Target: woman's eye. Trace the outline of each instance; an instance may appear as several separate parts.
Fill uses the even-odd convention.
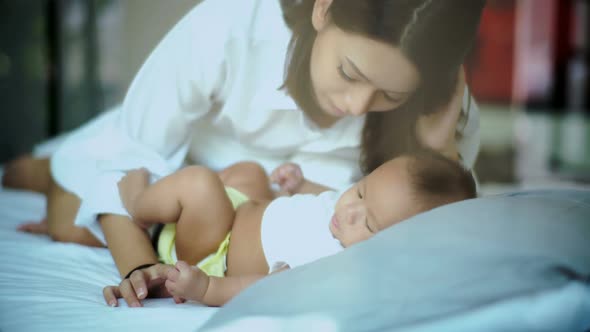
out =
[[[384,98],[389,102],[394,103],[392,104],[397,104],[401,102],[401,99],[391,96],[386,93],[383,93]]]
[[[346,73],[343,69],[343,67],[341,64],[338,68],[338,71],[341,77],[347,81],[351,82],[355,82],[356,80],[348,75]]]

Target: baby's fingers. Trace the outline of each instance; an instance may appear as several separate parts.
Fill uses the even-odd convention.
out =
[[[301,174],[301,170],[299,165],[294,163],[288,163],[283,165],[280,169],[282,175],[285,176],[297,176]]]
[[[177,269],[172,269],[168,271],[166,279],[169,280],[174,281],[174,282],[178,280],[180,275],[179,270]]]
[[[294,191],[299,185],[300,182],[299,179],[294,178],[290,178],[285,181],[284,186],[286,188],[290,191]]]
[[[281,168],[276,168],[276,169],[272,171],[269,177],[270,181],[274,183],[278,182],[279,180],[279,169]]]
[[[179,295],[177,293],[176,283],[170,280],[166,280],[165,285],[166,288],[171,295],[175,296]]]
[[[175,266],[181,273],[188,271],[190,271],[191,268],[189,264],[184,261],[178,261]]]

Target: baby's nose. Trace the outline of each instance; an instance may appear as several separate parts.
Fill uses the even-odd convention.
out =
[[[347,210],[347,216],[346,220],[349,224],[353,225],[360,221],[364,219],[365,211],[364,207],[356,205],[354,206],[350,206]]]

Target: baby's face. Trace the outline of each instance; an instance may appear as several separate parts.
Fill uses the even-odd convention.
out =
[[[417,208],[411,199],[411,189],[406,168],[407,158],[403,157],[391,160],[381,166],[343,193],[336,204],[335,211],[329,226],[332,235],[345,247],[368,239],[378,232],[388,227],[412,216],[419,212]]]

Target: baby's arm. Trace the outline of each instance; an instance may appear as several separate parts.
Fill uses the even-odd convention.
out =
[[[276,183],[280,186],[282,195],[289,195],[310,193],[313,194],[318,194],[331,189],[331,188],[315,183],[304,178],[300,166],[294,163],[284,163],[275,169],[271,174],[270,178],[272,183]]]
[[[197,267],[192,267],[183,261],[176,262],[176,269],[172,270],[168,273],[167,280],[165,284],[167,289],[174,297],[199,302],[209,306],[221,306],[231,299],[243,290],[255,282],[265,277],[267,275],[255,275],[224,277],[212,277],[207,275]]]

